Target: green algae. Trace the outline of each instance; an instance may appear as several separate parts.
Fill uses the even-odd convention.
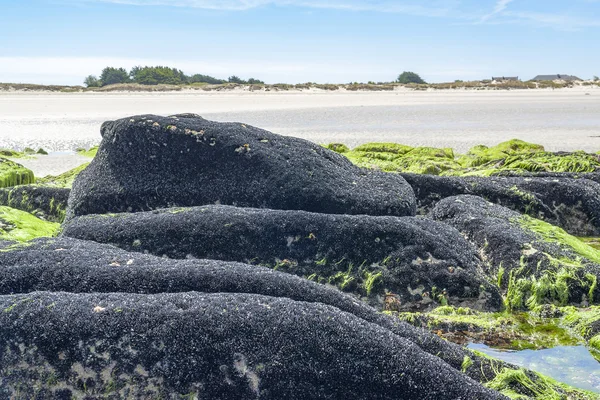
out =
[[[46,176],[42,178],[37,179],[37,183],[42,184],[48,186],[52,186],[66,188],[71,188],[73,183],[75,179],[89,164],[88,162],[77,167],[62,174],[55,176]]]
[[[3,148],[0,148],[0,157],[19,158],[28,158],[31,156],[30,155],[23,152],[20,152],[15,150]]]
[[[368,143],[358,146],[352,150],[356,152],[373,153],[389,153],[398,155],[402,155],[407,153],[413,149],[413,147],[401,144],[395,143],[376,142],[372,143]]]
[[[524,228],[537,234],[542,240],[550,243],[554,243],[562,247],[566,247],[570,250],[589,260],[600,264],[600,250],[595,249],[576,237],[569,234],[561,228],[548,223],[525,215],[518,219],[518,223]]]
[[[598,394],[583,390],[574,388],[541,374],[523,369],[518,369],[504,368],[497,373],[493,380],[485,383],[486,387],[496,390],[508,397],[512,399],[560,400],[571,399],[598,399]]]
[[[392,143],[369,143],[357,147],[351,151],[347,151],[343,153],[347,158],[355,164],[362,167],[379,169],[388,172],[403,172],[441,175],[445,171],[457,169],[461,166],[454,160],[455,157],[452,149],[446,148],[441,149],[429,147],[413,147]]]
[[[337,143],[329,143],[331,144],[324,145],[324,147],[335,152],[342,154],[350,151],[349,147],[343,144]]]
[[[94,158],[96,155],[99,148],[98,144],[97,146],[94,146],[89,149],[80,148],[76,150],[78,154],[85,157]]]
[[[463,361],[461,365],[461,370],[464,374],[473,364],[473,361],[469,356],[465,355],[463,359]]]
[[[398,313],[398,318],[415,326],[425,328],[451,341],[462,344],[469,342],[482,342],[493,347],[513,350],[549,348],[560,345],[576,345],[581,343],[579,336],[562,326],[559,318],[543,318],[534,312],[521,312],[517,313],[503,312],[492,313],[473,310],[468,308],[448,306],[441,306],[427,313],[414,313],[406,312]]]
[[[587,267],[590,263],[600,264],[600,251],[592,247],[558,227],[537,219],[524,215],[513,220],[525,230],[533,233],[541,243],[548,243],[556,246],[556,251],[549,250],[551,254],[535,247],[543,246],[534,242],[524,247],[519,267],[512,269],[509,273],[507,279],[503,279],[506,274],[503,268],[499,268],[498,287],[507,289],[504,297],[506,308],[510,311],[528,308],[533,309],[542,304],[554,304],[560,306],[566,306],[570,300],[571,292],[576,288],[585,292],[586,301],[591,303],[599,300],[597,284],[597,276],[586,271]],[[529,260],[528,254],[538,254]]]
[[[34,183],[35,179],[34,175],[32,171],[13,161],[0,157],[0,188]]]
[[[578,239],[585,243],[589,246],[595,249],[600,250],[600,238],[598,237],[578,237]]]
[[[448,148],[415,147],[394,143],[367,143],[350,150],[345,145],[337,143],[330,144],[325,147],[342,154],[359,167],[377,169],[388,172],[398,172],[453,176],[489,176],[506,173],[519,174],[534,172],[570,172],[575,173],[592,172],[600,170],[600,158],[595,154],[590,154],[580,151],[569,153],[554,153],[545,151],[544,146],[513,139],[491,147],[481,145],[475,146],[463,155],[454,154],[453,150]]]
[[[0,240],[23,242],[40,237],[52,237],[57,235],[61,224],[41,220],[29,213],[4,206],[0,206]]]
[[[587,340],[588,348],[593,356],[600,362],[600,306],[594,306],[587,308],[564,307],[560,310],[565,313],[565,317],[563,319],[564,323],[585,340]]]

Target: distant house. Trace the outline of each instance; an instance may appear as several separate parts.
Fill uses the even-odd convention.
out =
[[[554,75],[539,75],[530,80],[533,81],[552,81],[556,80],[571,81],[581,81],[581,79],[575,76],[568,75],[564,74],[558,74]]]
[[[492,81],[500,82],[515,81],[519,81],[518,75],[517,77],[507,77],[501,76],[503,77],[492,77]]]

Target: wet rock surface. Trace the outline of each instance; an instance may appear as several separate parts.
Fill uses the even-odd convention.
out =
[[[339,215],[331,215],[305,212],[240,208],[228,206],[205,206],[201,207],[168,209],[128,214],[94,215],[75,218],[64,227],[63,235],[103,243],[110,243],[125,249],[174,258],[193,257],[237,261],[266,266],[323,283],[335,285],[342,290],[353,293],[379,308],[393,296],[396,302],[394,309],[422,310],[434,307],[441,303],[468,306],[477,309],[499,310],[502,306],[501,297],[496,288],[488,283],[483,273],[483,263],[474,247],[462,237],[458,231],[444,224],[420,217],[386,217]]]
[[[3,374],[0,380],[0,394],[32,393],[34,381],[43,398],[58,398],[68,392],[70,396],[97,395],[102,398],[137,397],[194,393],[199,398],[279,398],[283,396],[294,398],[435,398],[443,393],[451,398],[502,398],[459,373],[460,363],[468,352],[389,316],[376,313],[373,309],[331,288],[261,267],[207,260],[171,260],[135,253],[128,253],[110,246],[72,239],[41,239],[16,248],[3,248],[0,253],[1,291],[21,294],[0,296],[0,337]],[[473,356],[482,369],[471,368],[475,377],[491,367]],[[130,293],[114,294],[71,294],[75,292],[101,292],[106,290]],[[454,368],[427,352],[447,358]],[[42,322],[45,328],[42,334],[34,328]],[[161,292],[177,292],[170,294],[132,294]],[[36,292],[32,290],[52,290],[60,293]]]
[[[591,302],[598,302],[600,293],[596,283],[600,275],[600,252],[586,245],[559,228],[508,209],[475,196],[461,195],[441,200],[430,213],[433,218],[451,225],[459,230],[473,243],[479,247],[483,258],[489,261],[491,268],[488,272],[489,277],[497,281],[500,287],[506,290],[506,304],[509,309],[532,308],[540,304],[551,303],[558,305],[574,304],[585,305]]]
[[[32,213],[38,217],[53,222],[61,222],[64,218],[70,191],[69,189],[36,185],[21,185],[16,187],[6,188],[0,188],[0,206],[6,206]]]
[[[426,215],[441,199],[462,194],[478,195],[489,201],[559,226],[574,235],[587,236],[600,236],[600,183],[590,179],[594,174],[573,174],[546,173],[537,175],[505,177],[445,177],[429,175],[401,174],[412,186],[416,195],[419,212]]]
[[[409,215],[415,214],[415,198],[411,188],[402,177],[358,168],[341,155],[305,140],[277,135],[245,124],[212,122],[195,115],[186,114],[169,117],[151,115],[139,116],[104,123],[102,127],[103,140],[95,158],[75,181],[69,202],[67,217],[111,212],[140,211],[176,206],[192,206],[218,203],[240,206],[280,209],[295,209],[334,214]]]

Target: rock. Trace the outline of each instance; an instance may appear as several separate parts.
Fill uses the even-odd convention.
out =
[[[15,162],[2,157],[0,157],[0,188],[9,187],[34,183],[35,179],[32,171]]]
[[[177,206],[193,206],[219,203],[239,206],[281,209],[294,209],[337,214],[415,215],[414,193],[403,177],[359,169],[341,155],[305,140],[277,135],[245,124],[212,122],[195,115],[185,114],[171,117],[162,117],[153,115],[137,116],[104,123],[102,127],[102,142],[94,160],[76,179],[69,201],[68,218],[80,215],[130,211],[140,211]]]
[[[476,250],[452,227],[423,218],[359,216],[311,213],[303,211],[254,209],[212,205],[200,207],[167,209],[127,214],[92,215],[75,218],[62,228],[64,236],[113,244],[124,249],[177,258],[195,257],[235,261],[261,265],[308,278],[317,282],[335,285],[344,291],[354,293],[380,308],[384,305],[386,293],[397,296],[400,302],[396,309],[421,310],[434,307],[439,303],[461,305],[478,309],[499,310],[502,306],[501,297],[496,288],[488,283],[482,271],[483,264]]]
[[[501,399],[502,395],[486,388],[387,330],[332,307],[258,295],[185,293],[150,295],[122,294],[75,294],[43,292],[0,297],[0,345],[3,350],[0,360],[5,372],[0,379],[0,389],[6,396],[17,391],[23,396],[48,398],[58,394],[79,397],[92,395],[116,398],[151,398],[186,395],[206,399],[312,399],[316,398],[375,399],[417,399],[458,398]]]
[[[246,293],[260,295],[268,299],[276,297],[286,297],[297,303],[295,309],[306,311],[301,304],[309,304],[320,307],[325,303],[332,309],[341,310],[389,332],[399,339],[417,344],[424,351],[442,358],[457,370],[461,370],[465,357],[471,357],[474,366],[466,372],[476,379],[486,381],[493,374],[492,365],[486,360],[428,333],[410,326],[392,316],[381,314],[364,304],[330,287],[318,284],[287,274],[256,266],[207,260],[172,260],[136,253],[128,253],[110,246],[67,238],[42,239],[19,245],[0,249],[0,294],[19,293],[24,301],[19,301],[0,308],[8,313],[17,312],[21,315],[31,315],[18,307],[29,303],[37,290],[77,293],[119,292],[149,294],[164,292]],[[97,300],[91,307],[84,307],[79,319],[106,312],[116,316],[140,311],[140,307],[133,305],[130,297],[125,297],[127,304],[109,306]],[[48,311],[57,318],[74,321],[58,312],[54,300],[48,302]],[[223,314],[223,307],[236,309],[229,301],[223,300],[216,311]],[[61,298],[78,304],[83,297],[67,296],[63,294]],[[56,339],[55,329],[49,329],[46,334],[37,336]],[[106,348],[121,337],[116,334],[104,342]],[[270,319],[255,318],[265,327],[270,325]],[[46,361],[28,360],[35,366],[45,365]],[[52,346],[52,360],[61,352]],[[124,329],[131,326],[130,321],[120,321]],[[155,314],[164,318],[165,313],[158,310]],[[44,324],[49,327],[55,326],[45,320]],[[188,319],[193,319],[189,312],[184,315]],[[170,326],[162,320],[160,326]],[[192,336],[180,334],[190,340]],[[4,386],[0,377],[0,388]],[[320,332],[313,326],[312,331]]]
[[[572,234],[582,236],[600,236],[600,184],[587,179],[575,179],[568,177],[549,176],[509,177],[442,177],[427,175],[403,174],[402,176],[410,183],[416,194],[419,213],[427,214],[441,199],[462,194],[470,194],[482,197],[489,201],[559,226]]]
[[[61,222],[64,218],[70,191],[69,189],[36,185],[21,185],[16,187],[0,189],[0,205],[7,206],[34,214],[40,218],[54,222]]]
[[[600,252],[568,234],[560,228],[489,202],[479,197],[467,195],[461,195],[441,200],[431,212],[433,218],[455,227],[480,249],[482,256],[489,261],[491,268],[488,273],[490,279],[496,281],[506,292],[506,304],[509,309],[534,308],[542,304],[551,303],[558,305],[576,304],[599,301],[600,295],[596,282],[600,276]]]

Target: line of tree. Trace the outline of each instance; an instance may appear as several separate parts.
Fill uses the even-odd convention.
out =
[[[244,80],[234,75],[225,80],[216,78],[208,75],[197,74],[188,76],[181,70],[164,66],[144,66],[146,67],[137,66],[132,68],[129,72],[123,68],[107,67],[103,69],[100,78],[94,75],[90,75],[84,79],[84,84],[88,87],[100,87],[113,84],[128,83],[136,83],[144,85],[150,85],[167,84],[176,85],[200,83],[215,84],[231,83],[244,84],[264,84],[263,81],[253,78]]]

